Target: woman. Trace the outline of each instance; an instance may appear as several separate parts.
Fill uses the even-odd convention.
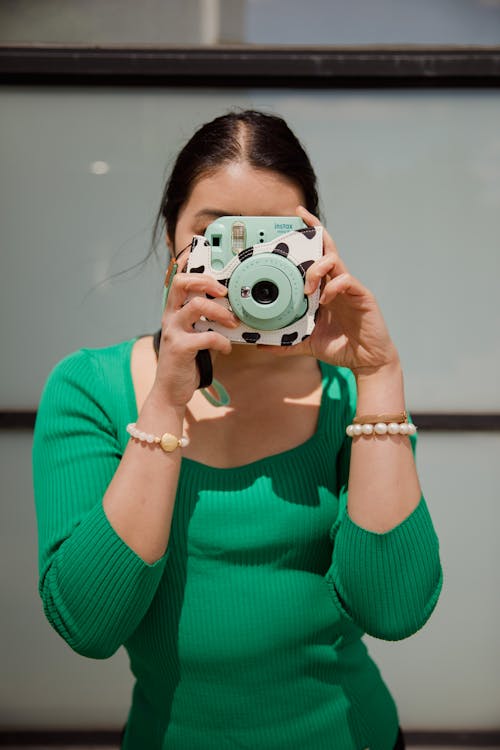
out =
[[[289,749],[384,750],[404,746],[394,702],[360,638],[366,632],[383,639],[407,638],[424,624],[436,604],[441,584],[438,544],[417,477],[407,423],[400,360],[373,295],[348,272],[330,236],[324,232],[324,255],[307,270],[305,294],[313,294],[321,284],[320,312],[312,336],[293,347],[237,345],[215,331],[197,332],[192,327],[202,316],[228,327],[238,325],[233,313],[216,302],[228,289],[206,273],[176,273],[171,284],[156,348],[151,335],[99,350],[81,350],[59,363],[47,383],[39,409],[34,442],[34,476],[40,540],[40,590],[48,620],[74,650],[86,656],[105,659],[125,644],[136,683],[123,743],[125,750]],[[203,126],[180,153],[163,195],[157,228],[164,222],[167,247],[182,272],[186,265],[191,239],[219,215],[298,215],[310,226],[319,225],[315,175],[303,148],[281,118],[253,111],[225,115]],[[199,386],[198,351],[210,350],[214,375],[230,395],[230,404],[216,405]],[[167,432],[172,443],[165,451],[157,441]],[[355,416],[369,426],[346,429]]]

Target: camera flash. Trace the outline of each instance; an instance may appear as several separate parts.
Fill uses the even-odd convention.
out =
[[[233,222],[231,230],[232,246],[232,251],[234,255],[245,249],[246,235],[246,230],[244,222]]]

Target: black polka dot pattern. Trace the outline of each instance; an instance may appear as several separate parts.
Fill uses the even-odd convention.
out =
[[[276,254],[280,255],[286,258],[288,256],[289,252],[289,247],[286,243],[282,242],[280,242],[273,250],[272,252]]]
[[[313,263],[315,261],[311,260],[307,260],[309,261],[305,261],[297,266],[297,267],[304,279],[307,270]]]
[[[238,254],[238,259],[242,262],[253,256],[254,251],[254,247],[250,247],[243,250]]]
[[[242,335],[243,340],[247,343],[255,343],[261,338],[261,334],[257,332],[243,332]]]

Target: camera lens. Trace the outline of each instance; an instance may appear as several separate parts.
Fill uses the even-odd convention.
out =
[[[258,303],[264,305],[273,303],[278,298],[279,290],[276,284],[271,281],[263,280],[256,283],[252,288],[251,293],[254,300]]]

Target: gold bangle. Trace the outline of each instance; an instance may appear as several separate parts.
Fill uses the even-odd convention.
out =
[[[126,430],[132,437],[140,442],[152,445],[158,445],[163,451],[168,453],[172,452],[179,447],[186,447],[189,443],[189,439],[185,436],[179,438],[172,434],[167,432],[160,437],[149,433],[144,432],[138,429],[135,423],[131,423],[127,425]]]
[[[370,415],[356,416],[353,420],[353,424],[360,424],[395,423],[399,424],[408,422],[408,415],[406,411],[395,414],[386,414]]]

